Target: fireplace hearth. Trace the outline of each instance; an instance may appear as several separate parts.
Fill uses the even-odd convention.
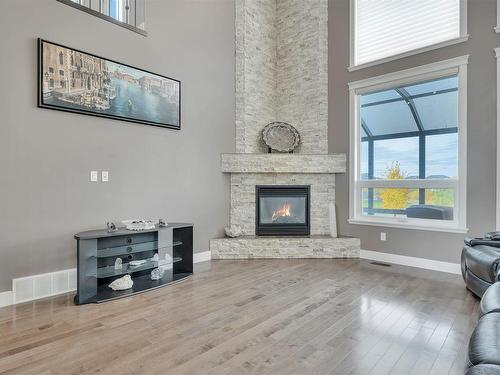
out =
[[[267,235],[289,236],[306,235],[310,235],[310,186],[286,185],[287,186],[260,185],[256,187],[256,235],[260,236]]]

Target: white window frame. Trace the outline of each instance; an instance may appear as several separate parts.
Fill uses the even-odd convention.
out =
[[[496,120],[497,139],[496,156],[496,230],[500,232],[500,46],[494,49],[496,60],[497,67],[496,74],[497,93],[496,104],[497,109]]]
[[[468,41],[469,36],[467,26],[467,0],[460,0],[460,37],[455,38],[434,44],[408,51],[372,61],[366,63],[355,65],[355,33],[356,31],[355,0],[350,0],[350,8],[349,12],[350,16],[350,58],[348,70],[349,72],[377,65],[429,51]],[[499,21],[500,17],[497,6],[497,25],[500,25]],[[495,28],[496,32],[500,32],[500,29]],[[500,0],[496,1],[500,3]]]
[[[349,224],[356,224],[369,225],[424,230],[463,233],[467,233],[466,222],[467,155],[467,73],[468,55],[447,60],[349,83],[350,109],[350,155]],[[360,180],[361,163],[360,156],[361,148],[360,99],[361,95],[371,92],[448,76],[458,74],[459,87],[458,96],[458,146],[458,179],[373,180]],[[362,212],[362,188],[451,188],[455,190],[454,220],[450,221],[411,218],[366,216]]]
[[[500,33],[500,0],[497,0],[496,5],[497,7],[496,11],[497,15],[496,20],[496,27],[495,25],[494,30],[496,33]],[[496,49],[495,50],[496,52]]]

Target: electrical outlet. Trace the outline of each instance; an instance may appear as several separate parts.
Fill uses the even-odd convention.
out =
[[[107,171],[102,171],[101,174],[101,178],[102,182],[108,182],[109,180],[109,172]]]
[[[90,171],[90,182],[97,182],[98,180],[98,171]]]
[[[386,241],[386,232],[380,232],[380,240],[382,241]]]

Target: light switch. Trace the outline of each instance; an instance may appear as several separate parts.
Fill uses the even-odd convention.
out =
[[[98,171],[90,171],[90,181],[93,182],[97,182],[98,180]]]
[[[107,171],[102,171],[101,174],[101,178],[102,182],[108,182],[109,180],[109,172]]]

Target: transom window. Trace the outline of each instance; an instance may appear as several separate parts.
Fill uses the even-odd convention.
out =
[[[467,0],[351,0],[351,53],[350,70],[387,61],[451,44],[467,40]]]
[[[376,224],[460,231],[465,230],[465,135],[466,109],[464,89],[466,78],[466,59],[462,59],[462,65],[455,60],[426,66],[350,84],[351,96],[351,213],[350,221]]]
[[[147,34],[145,30],[145,0],[56,0],[60,2],[81,10],[134,31],[146,36]]]

